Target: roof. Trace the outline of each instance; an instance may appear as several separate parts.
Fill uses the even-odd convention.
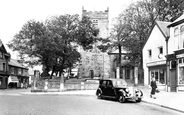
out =
[[[168,39],[169,35],[170,37],[170,32],[168,26],[168,25],[172,23],[170,22],[156,21],[155,22],[155,23],[152,28],[146,41],[144,44],[143,49],[148,40],[155,26],[157,26],[165,38],[166,39]]]
[[[27,69],[29,69],[21,64],[22,63],[16,62],[18,61],[14,59],[10,59],[9,64],[9,65],[22,68]]]
[[[178,18],[174,21],[174,22],[167,26],[169,27],[173,27],[178,25],[182,23],[184,23],[184,14],[183,14]]]
[[[170,35],[169,32],[170,34],[169,28],[166,27],[170,24],[172,23],[170,22],[156,21],[156,23],[158,27],[166,39],[169,35],[170,36]]]

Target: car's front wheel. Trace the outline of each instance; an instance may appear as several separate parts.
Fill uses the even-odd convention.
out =
[[[99,90],[97,90],[96,94],[98,99],[101,99],[102,92]]]
[[[142,99],[140,98],[139,97],[137,101],[136,99],[136,102],[141,102]]]
[[[124,103],[125,102],[125,98],[123,94],[121,94],[118,96],[118,100],[120,103]]]

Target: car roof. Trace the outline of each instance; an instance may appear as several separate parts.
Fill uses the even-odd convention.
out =
[[[122,79],[117,78],[119,79],[115,78],[105,78],[103,79],[99,79],[102,80],[106,80],[119,81],[124,81],[126,80]]]

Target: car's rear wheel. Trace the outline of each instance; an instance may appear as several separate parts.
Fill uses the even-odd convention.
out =
[[[140,98],[139,97],[137,101],[136,99],[136,102],[141,102],[142,99]]]
[[[125,102],[125,98],[123,94],[120,94],[118,98],[118,100],[120,103],[124,103]]]
[[[98,99],[101,99],[102,92],[99,90],[98,89],[96,94]]]

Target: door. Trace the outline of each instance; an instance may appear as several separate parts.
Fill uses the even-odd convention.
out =
[[[94,75],[94,71],[92,70],[90,70],[90,78],[93,79]]]
[[[115,96],[114,88],[111,80],[109,80],[108,79],[107,83],[106,87],[107,85],[106,90],[107,96]]]
[[[170,72],[170,78],[171,86],[169,87],[171,87],[170,91],[172,92],[176,92],[177,83],[176,80],[177,76],[176,78],[176,69],[172,69]]]

